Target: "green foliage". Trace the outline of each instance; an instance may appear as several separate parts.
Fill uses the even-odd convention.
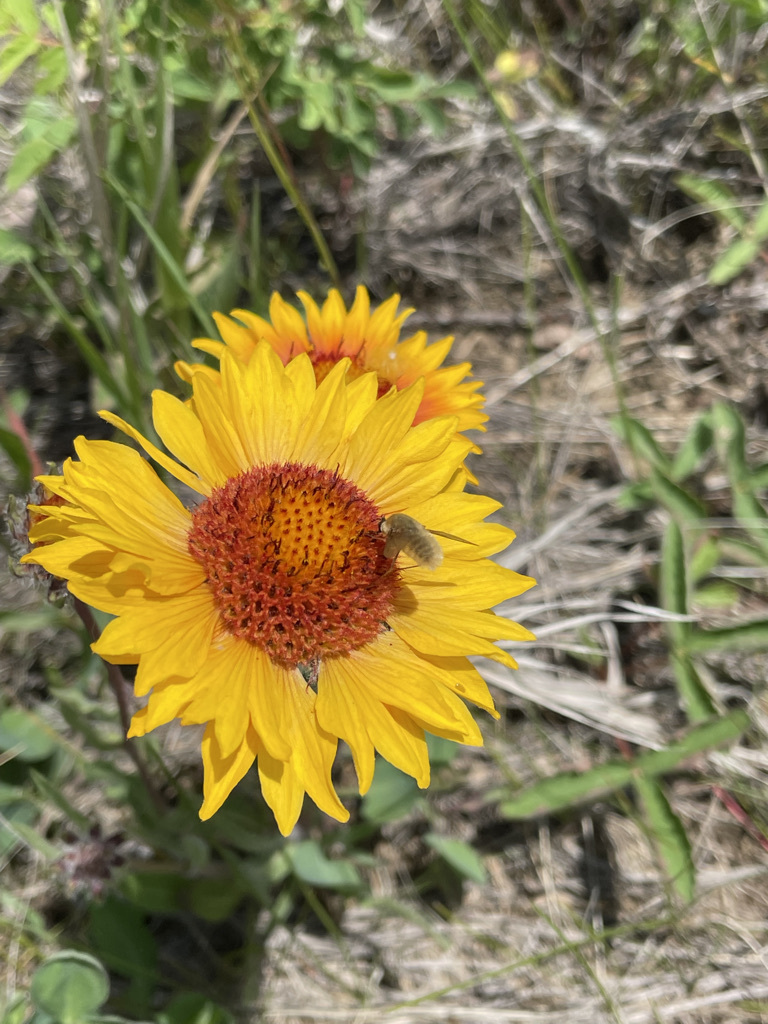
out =
[[[73,951],[63,951],[52,956],[35,971],[31,982],[30,995],[33,1003],[37,1009],[45,1013],[57,1024],[79,1024],[92,1019],[97,1010],[103,1005],[109,995],[109,981],[103,966],[93,956]]]
[[[620,505],[635,509],[656,501],[670,516],[662,539],[658,584],[660,605],[671,614],[666,624],[670,663],[681,703],[690,722],[697,726],[682,739],[661,750],[637,755],[632,760],[607,762],[578,773],[563,773],[533,785],[511,798],[502,796],[501,812],[511,818],[563,812],[575,805],[605,799],[628,786],[635,790],[648,829],[674,890],[687,902],[694,897],[695,879],[690,842],[663,789],[661,776],[680,769],[690,757],[736,738],[750,723],[742,711],[723,716],[701,677],[700,659],[709,652],[768,650],[768,622],[762,619],[731,621],[722,626],[705,628],[697,624],[697,608],[721,612],[734,608],[740,594],[748,594],[753,581],[749,573],[726,582],[713,575],[730,560],[768,570],[768,516],[759,491],[765,487],[766,466],[750,466],[744,422],[732,406],[718,402],[696,420],[677,452],[668,456],[644,424],[626,414],[615,418],[612,424],[636,460],[638,479],[627,487]],[[729,481],[732,504],[732,529],[724,530],[722,511],[718,516],[696,490],[696,473],[717,462]]]
[[[724,183],[687,174],[677,176],[676,183],[681,189],[730,226],[738,235],[712,266],[707,277],[711,285],[725,285],[739,275],[759,257],[768,238],[768,200],[763,200],[752,218],[748,218],[744,213],[741,202]]]

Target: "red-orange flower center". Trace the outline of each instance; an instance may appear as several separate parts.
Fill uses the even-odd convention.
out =
[[[384,536],[379,532],[381,513],[362,491],[333,472],[295,463],[255,467],[229,480],[193,511],[193,524],[189,534],[189,552],[202,564],[226,629],[235,636],[255,644],[277,662],[290,666],[310,665],[319,658],[348,653],[378,636],[391,610],[400,579],[390,559],[383,557]]]

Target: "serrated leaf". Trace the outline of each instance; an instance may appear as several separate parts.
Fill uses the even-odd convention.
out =
[[[470,844],[457,839],[441,836],[434,833],[427,833],[423,840],[462,876],[479,884],[483,884],[486,880],[487,875],[483,860]]]
[[[681,821],[672,809],[658,780],[639,775],[635,780],[635,788],[640,800],[646,820],[669,879],[680,896],[687,902],[691,902],[695,893],[695,870],[690,842]]]

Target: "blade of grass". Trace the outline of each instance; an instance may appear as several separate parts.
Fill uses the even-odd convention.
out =
[[[118,196],[150,240],[157,254],[175,280],[184,295],[185,299],[207,336],[215,337],[217,332],[210,316],[202,307],[191,289],[185,274],[143,212],[130,196],[122,184],[110,172],[105,172],[105,180]],[[194,350],[188,345],[189,355],[195,355]]]
[[[601,798],[633,781],[638,775],[659,776],[676,769],[689,758],[737,738],[750,724],[749,714],[738,709],[723,717],[694,728],[681,739],[664,750],[647,752],[631,761],[611,761],[584,772],[570,772],[540,781],[518,795],[501,803],[500,811],[507,818],[528,818],[547,813],[555,813],[569,808],[576,804]]]
[[[655,779],[638,774],[634,780],[634,785],[644,812],[647,824],[665,868],[667,876],[678,894],[687,902],[691,902],[694,896],[696,876],[692,855],[691,845],[682,823],[671,807],[660,783]]]
[[[46,280],[33,264],[27,264],[27,270],[37,286],[54,310],[80,352],[90,369],[105,388],[115,399],[120,408],[134,410],[133,405],[128,395],[117,381],[103,356],[76,323]]]

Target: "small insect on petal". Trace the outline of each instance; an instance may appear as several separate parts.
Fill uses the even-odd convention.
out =
[[[386,558],[394,558],[402,551],[421,567],[434,571],[444,561],[442,548],[430,531],[415,519],[403,513],[396,513],[382,520],[379,531],[387,537],[383,553]]]

